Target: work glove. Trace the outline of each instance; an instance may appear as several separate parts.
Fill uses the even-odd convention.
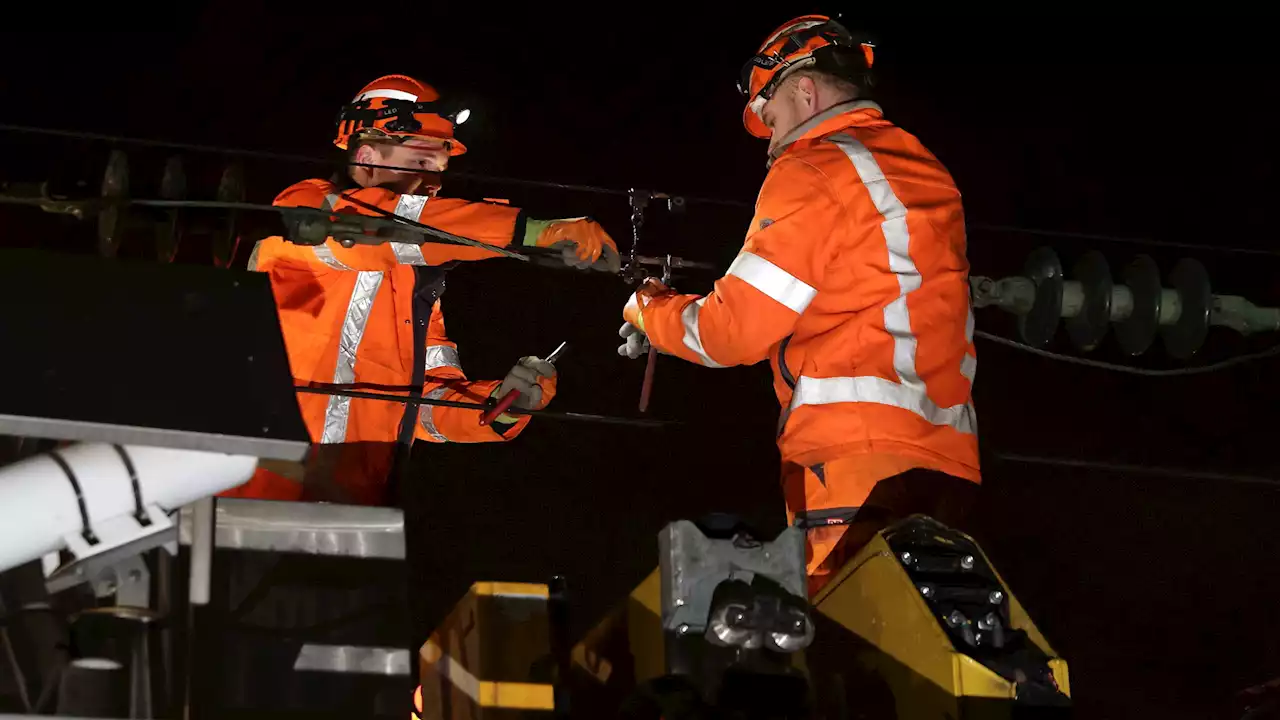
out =
[[[621,259],[615,242],[599,224],[586,218],[552,220],[527,220],[523,246],[560,250],[562,259],[566,265],[580,269],[588,268],[602,272],[617,273],[621,270]]]
[[[639,289],[630,296],[623,310],[624,324],[619,331],[619,336],[625,340],[624,344],[618,348],[619,355],[635,360],[647,353],[650,346],[644,327],[642,308],[648,305],[652,298],[671,294],[675,292],[655,278],[650,277],[645,280]]]
[[[534,356],[528,356],[520,359],[510,370],[499,387],[490,396],[495,400],[499,400],[512,390],[520,391],[520,396],[514,402],[512,406],[528,410],[540,410],[546,407],[554,397],[556,392],[557,373],[554,365]],[[515,423],[520,417],[503,414],[497,417],[497,421],[503,423]]]
[[[649,352],[650,344],[646,334],[633,324],[628,322],[623,324],[619,332],[619,336],[624,339],[624,343],[618,347],[618,355],[634,360],[644,356]]]

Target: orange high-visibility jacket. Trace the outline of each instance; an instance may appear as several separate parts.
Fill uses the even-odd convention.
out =
[[[774,150],[774,160],[760,192],[744,247],[709,296],[670,295],[653,298],[641,313],[646,333],[657,348],[712,368],[770,360],[782,413],[778,442],[784,462],[806,467],[840,458],[863,456],[880,468],[928,467],[976,482],[980,480],[975,416],[970,393],[976,362],[967,276],[966,243],[960,194],[946,169],[916,138],[885,120],[875,103],[860,101],[840,105],[808,121],[789,136],[795,140]],[[823,507],[859,507],[880,475],[852,488],[826,488],[821,494]]]
[[[456,345],[448,339],[438,298],[443,289],[443,272],[434,268],[451,261],[496,257],[490,250],[443,244],[386,243],[345,248],[330,237],[323,245],[304,246],[271,236],[257,244],[249,268],[269,273],[294,379],[300,383],[406,386],[412,384],[415,356],[425,357],[425,397],[468,402],[483,402],[502,381],[468,381],[461,367]],[[343,190],[323,180],[304,180],[278,195],[274,204],[376,215],[346,198],[373,205],[409,219],[493,245],[508,246],[523,229],[519,209],[504,205],[396,193],[382,188]],[[390,402],[299,393],[300,411],[316,443],[394,442],[399,434],[404,405]],[[434,406],[422,406],[414,437],[433,442],[494,442],[514,439],[530,421],[527,415],[501,434],[492,426],[480,427],[478,411]],[[416,336],[425,339],[425,353],[416,353],[415,323],[426,323]],[[544,399],[549,400],[553,389],[544,386]],[[420,310],[415,319],[415,292]]]

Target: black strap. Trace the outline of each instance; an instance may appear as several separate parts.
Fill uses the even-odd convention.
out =
[[[445,291],[445,279],[447,271],[459,263],[451,262],[438,266],[415,266],[415,280],[412,301],[412,314],[414,355],[409,394],[414,397],[422,397],[425,382],[426,344],[431,316],[435,303]],[[407,478],[410,468],[411,452],[418,420],[420,404],[410,399],[406,404],[388,478],[388,498],[399,498],[402,488],[408,485]]]
[[[135,518],[144,528],[152,523],[145,511],[139,479],[136,469],[125,449],[120,445],[111,445],[120,457],[130,478],[135,504]]]
[[[846,525],[853,521],[860,507],[842,507],[795,513],[794,526],[805,530],[832,525]]]
[[[57,451],[50,451],[49,456],[63,471],[71,485],[76,496],[82,521],[82,536],[86,542],[92,545],[99,542],[97,536],[92,530],[86,502],[79,482],[70,466]]]
[[[794,390],[796,386],[796,379],[790,371],[785,360],[785,354],[793,335],[789,335],[780,342],[778,354],[778,363],[779,371],[784,381],[791,390]]]
[[[425,380],[426,344],[429,325],[435,303],[445,292],[447,271],[459,263],[451,262],[438,266],[415,266],[415,279],[412,304],[414,356],[410,382],[411,394],[421,396]],[[398,441],[402,445],[412,444],[418,417],[419,404],[411,402],[406,404]]]

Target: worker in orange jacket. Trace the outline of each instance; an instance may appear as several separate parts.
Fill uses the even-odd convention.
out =
[[[520,390],[516,408],[541,409],[555,396],[555,367],[535,357],[522,358],[502,380],[470,380],[464,375],[456,345],[447,337],[440,303],[447,267],[456,262],[496,257],[494,251],[466,246],[401,242],[344,247],[332,238],[317,246],[294,244],[278,236],[258,242],[248,267],[269,274],[295,382],[370,387],[422,385],[426,398],[476,403]],[[450,159],[467,151],[454,132],[469,112],[442,100],[434,88],[404,75],[379,78],[362,89],[340,113],[334,145],[346,151],[352,164],[341,181],[305,180],[281,192],[275,205],[320,208],[336,213],[378,214],[369,205],[414,221],[499,247],[555,249],[569,266],[617,273],[621,262],[614,242],[598,224],[588,219],[536,220],[509,205],[438,197],[440,178]],[[412,416],[401,403],[302,393],[298,398],[303,418],[317,446],[307,467],[308,485],[325,486],[324,499],[377,503],[388,475],[394,441],[463,442],[503,442],[517,437],[530,421],[528,416],[501,415],[491,424],[481,427],[477,410],[424,405]],[[302,498],[299,469],[268,465],[231,496],[285,499]]]
[[[916,138],[887,121],[877,105],[864,98],[874,51],[826,16],[803,16],[774,31],[744,68],[740,88],[748,98],[743,120],[751,135],[769,139],[769,168],[741,252],[707,297],[676,294],[651,279],[625,305],[620,353],[638,358],[651,343],[663,352],[712,368],[771,361],[781,412],[777,440],[783,460],[783,486],[790,520],[808,530],[810,589],[816,589],[870,534],[848,532],[853,524],[871,523],[872,532],[894,517],[920,511],[948,520],[980,481],[976,423],[970,393],[976,365],[961,196],[946,169]]]

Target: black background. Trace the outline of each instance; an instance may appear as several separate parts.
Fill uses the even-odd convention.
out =
[[[476,112],[462,133],[472,151],[454,164],[455,171],[669,191],[751,203],[764,173],[764,144],[742,132],[735,74],[766,32],[808,6],[690,11],[687,7],[620,4],[512,13],[431,5],[274,9],[215,3],[152,18],[155,32],[13,32],[4,36],[0,104],[5,121],[324,156],[336,108],[372,78],[393,71],[415,75],[470,103]],[[1279,504],[1273,361],[1191,378],[1145,379],[1057,363],[980,341],[976,396],[987,480],[975,534],[1057,649],[1070,660],[1079,717],[1220,717],[1239,690],[1280,675],[1276,518]],[[1276,66],[1255,18],[1160,17],[1090,9],[1069,16],[1046,7],[1038,17],[943,15],[920,9],[868,16],[849,3],[844,20],[877,36],[878,97],[891,120],[917,135],[950,168],[965,196],[974,274],[1012,274],[1038,243],[1057,247],[1067,265],[1089,248],[1105,251],[1116,275],[1136,252],[1150,252],[1166,272],[1185,254],[1205,262],[1217,291],[1280,305],[1274,235]],[[511,445],[420,447],[403,501],[409,517],[416,646],[473,579],[536,580],[564,571],[577,593],[575,624],[583,630],[656,564],[655,532],[667,521],[716,509],[740,512],[769,530],[783,523],[772,436],[776,412],[765,367],[709,371],[662,359],[651,414],[686,424],[660,432],[541,420]],[[555,409],[634,415],[643,367],[612,354],[627,288],[611,278],[527,269],[511,261],[487,261],[452,272],[444,311],[471,378],[500,377],[513,360],[569,340]],[[727,265],[739,246],[750,209],[691,203],[681,217],[652,210],[641,247]],[[542,217],[591,214],[628,246],[626,198],[454,180],[445,189],[467,197],[504,197]],[[33,179],[94,162],[103,146],[0,134],[6,178]],[[33,211],[4,210],[4,244],[91,250],[92,229]],[[261,202],[295,180],[328,172],[298,164],[249,162],[250,197]],[[1216,329],[1194,363],[1204,364],[1270,344]],[[992,229],[1013,226],[1204,245],[1203,251]],[[211,197],[223,157],[191,155],[193,197]],[[1145,472],[1116,472],[1009,461],[1011,455],[1131,464]],[[979,328],[1011,336],[1013,321],[991,309],[978,313]],[[164,154],[138,152],[135,172],[158,176]],[[1158,347],[1130,364],[1177,367]],[[193,240],[179,260],[207,264],[208,249]],[[690,276],[677,284],[702,293],[713,278]],[[1122,360],[1110,338],[1094,357]],[[1190,476],[1161,468],[1255,478]],[[148,254],[144,239],[123,254]],[[1063,333],[1054,347],[1073,353]]]

